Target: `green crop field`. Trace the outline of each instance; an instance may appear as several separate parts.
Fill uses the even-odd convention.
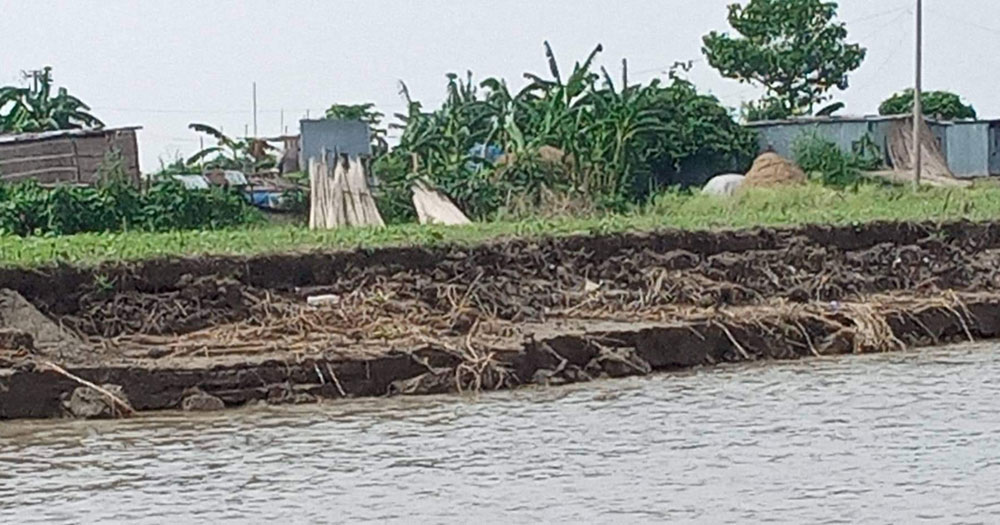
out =
[[[239,229],[208,231],[90,233],[64,236],[0,237],[0,265],[28,267],[61,263],[92,264],[106,261],[135,260],[166,256],[241,255],[297,251],[334,250],[403,245],[470,244],[505,238],[646,231],[668,228],[693,229],[741,228],[759,226],[783,226],[813,223],[846,224],[882,220],[914,221],[979,220],[1000,220],[1000,188],[991,186],[956,189],[928,188],[916,193],[907,188],[863,185],[854,190],[835,190],[811,184],[803,187],[786,187],[779,190],[751,190],[737,197],[725,198],[669,193],[660,196],[650,204],[627,214],[612,214],[590,217],[479,223],[462,227],[399,225],[376,229],[347,229],[328,231],[313,231],[297,226],[255,226]]]

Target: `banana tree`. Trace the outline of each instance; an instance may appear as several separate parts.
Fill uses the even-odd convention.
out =
[[[265,141],[254,138],[235,139],[226,135],[220,130],[209,125],[197,123],[192,123],[188,127],[197,132],[209,135],[217,141],[217,145],[209,147],[199,151],[187,159],[186,164],[190,167],[202,167],[239,170],[248,173],[252,173],[271,168],[276,165],[276,158],[273,153],[276,149]]]
[[[59,87],[54,97],[52,93],[52,80],[51,67],[45,67],[42,71],[36,74],[31,87],[0,86],[0,133],[19,133],[88,128],[101,128],[104,124],[89,112],[91,108],[78,98],[69,94],[65,87]]]
[[[582,62],[576,62],[568,75],[559,65],[552,48],[546,42],[547,74],[525,73],[528,85],[514,94],[503,79],[488,78],[476,85],[469,76],[448,75],[447,96],[439,108],[429,111],[411,97],[404,84],[401,90],[410,111],[397,117],[403,132],[398,146],[390,153],[396,166],[413,166],[410,159],[417,159],[418,172],[454,198],[469,214],[483,218],[505,204],[509,195],[529,196],[541,189],[567,190],[592,196],[596,200],[617,204],[644,199],[655,184],[669,183],[688,166],[707,163],[738,164],[724,169],[738,169],[757,148],[754,133],[736,124],[729,111],[713,97],[699,94],[692,84],[672,74],[669,82],[657,80],[638,85],[629,82],[627,62],[623,62],[620,80],[613,79],[605,68],[596,68],[594,63],[602,48],[599,44]],[[507,162],[492,164],[473,153],[499,146],[508,157]],[[552,147],[563,153],[562,162],[552,163]]]

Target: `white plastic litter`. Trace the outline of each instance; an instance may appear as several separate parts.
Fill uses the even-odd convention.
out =
[[[335,304],[339,303],[340,299],[340,296],[333,294],[327,294],[321,295],[311,296],[307,297],[306,301],[308,306],[315,306]]]

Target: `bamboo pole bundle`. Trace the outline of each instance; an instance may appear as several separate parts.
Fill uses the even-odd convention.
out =
[[[336,157],[332,166],[329,165],[325,154],[321,159],[310,159],[309,167],[310,177],[310,229],[332,229],[350,226],[384,226],[384,222],[378,210],[367,181],[367,171],[361,158]]]

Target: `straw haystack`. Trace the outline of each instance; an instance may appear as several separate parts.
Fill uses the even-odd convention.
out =
[[[554,168],[572,169],[575,165],[575,159],[572,154],[568,154],[561,149],[553,146],[544,145],[538,148],[535,153],[535,159],[543,165]],[[519,159],[518,154],[504,154],[496,159],[495,165],[502,167],[512,165],[516,165]]]
[[[773,152],[765,152],[758,157],[745,177],[743,184],[748,187],[768,187],[804,184],[807,180],[805,173],[794,163]]]

